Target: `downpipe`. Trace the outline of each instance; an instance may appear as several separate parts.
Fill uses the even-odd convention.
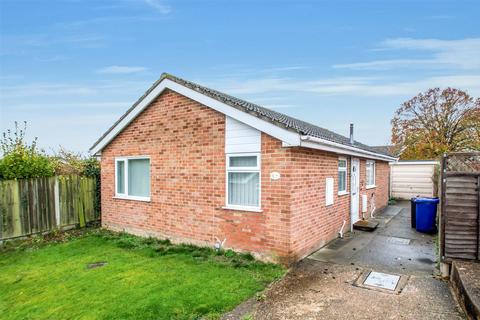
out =
[[[375,202],[375,194],[373,194],[371,200],[371,211],[370,216],[371,218],[375,218],[374,215],[374,213],[376,209]]]
[[[226,241],[226,238],[222,239],[224,240],[222,241],[217,237],[215,237],[216,241],[214,245],[214,249],[217,251],[223,250],[222,249]]]
[[[340,238],[343,238],[343,232],[346,222],[346,220],[344,220],[341,228],[339,232],[338,233]]]

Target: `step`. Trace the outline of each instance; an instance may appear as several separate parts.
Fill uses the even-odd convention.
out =
[[[353,224],[353,229],[363,231],[372,232],[378,227],[379,223],[374,221],[364,220],[359,220]]]

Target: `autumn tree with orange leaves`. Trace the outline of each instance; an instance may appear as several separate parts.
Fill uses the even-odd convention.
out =
[[[480,98],[475,99],[465,92],[457,89],[449,88],[443,90],[435,88],[422,93],[403,103],[395,113],[392,123],[392,142],[396,149],[402,150],[400,158],[405,160],[424,159],[436,159],[446,152],[471,151],[480,151]]]

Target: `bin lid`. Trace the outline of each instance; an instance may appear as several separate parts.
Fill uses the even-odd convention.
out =
[[[439,198],[429,198],[417,197],[419,198],[415,198],[414,202],[417,203],[439,203]]]

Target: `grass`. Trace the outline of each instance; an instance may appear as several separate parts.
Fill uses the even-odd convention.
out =
[[[395,205],[397,203],[398,199],[393,197],[390,197],[388,201],[388,205]]]
[[[61,237],[52,241],[37,240],[17,248],[0,251],[0,314],[3,319],[216,319],[222,314],[263,289],[266,285],[282,276],[285,271],[281,266],[257,262],[249,254],[237,254],[231,251],[221,252],[189,245],[173,245],[168,241],[140,238],[129,235],[96,230],[72,237]],[[106,262],[105,266],[89,269],[86,265],[98,262]]]

